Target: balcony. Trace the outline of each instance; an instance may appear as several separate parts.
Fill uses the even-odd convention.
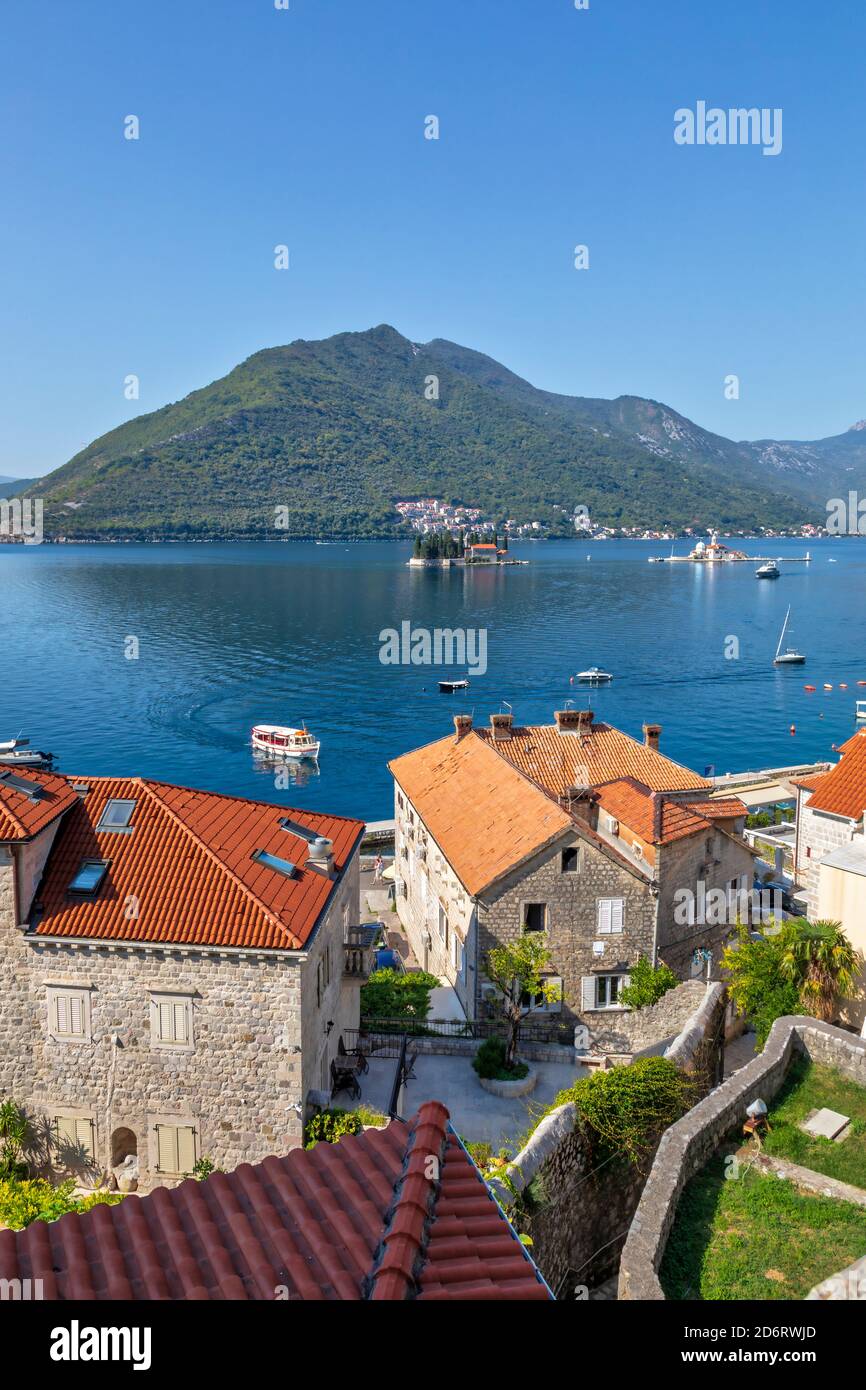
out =
[[[363,985],[367,980],[372,970],[374,959],[374,944],[379,932],[378,926],[355,927],[348,929],[344,943],[344,961],[343,978]]]

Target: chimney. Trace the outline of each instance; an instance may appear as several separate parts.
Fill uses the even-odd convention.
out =
[[[573,786],[568,789],[564,798],[568,812],[588,824],[593,829],[597,828],[598,822],[598,792],[588,786]]]
[[[495,742],[511,740],[512,735],[513,715],[509,713],[497,713],[490,716],[493,740]]]
[[[309,843],[307,859],[304,867],[310,867],[330,877],[334,870],[333,842],[328,838],[320,836]]]
[[[653,724],[643,723],[643,730],[645,746],[658,752],[662,726],[658,724]]]
[[[454,716],[455,734],[455,742],[458,742],[470,732],[472,731],[473,725],[473,719],[471,714],[461,714]]]
[[[562,733],[591,733],[593,714],[592,710],[583,710],[567,709],[554,712],[554,716],[557,728]]]

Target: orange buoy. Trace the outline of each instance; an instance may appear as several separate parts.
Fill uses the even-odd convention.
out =
[[[863,687],[861,686],[866,686],[866,681],[862,680],[858,680],[857,685]]]
[[[840,683],[839,685],[839,689],[843,690],[847,690],[848,686],[846,683]]]
[[[804,685],[804,690],[808,692],[815,692],[816,686],[809,684]]]
[[[790,734],[792,735],[796,734],[796,725],[792,723],[789,730]]]

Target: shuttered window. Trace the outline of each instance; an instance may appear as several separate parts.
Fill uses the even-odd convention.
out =
[[[60,1161],[74,1165],[84,1161],[93,1164],[95,1160],[95,1146],[94,1123],[92,1119],[58,1114],[54,1119],[54,1134],[56,1155]]]
[[[55,1038],[75,1042],[87,1042],[90,1037],[89,991],[82,989],[67,989],[50,987],[48,993],[49,1033]]]
[[[606,898],[597,900],[597,930],[599,934],[614,934],[623,932],[624,910],[624,900],[620,898]]]
[[[619,1001],[620,990],[630,982],[630,976],[626,974],[601,974],[599,975],[583,977],[581,983],[581,992],[582,1012],[612,1008],[626,1008]]]
[[[177,1126],[160,1123],[154,1126],[157,1142],[157,1171],[166,1174],[191,1174],[196,1162],[196,1129],[191,1126]]]
[[[151,998],[151,1043],[156,1046],[193,1050],[192,1012],[192,999],[188,997],[153,994]]]

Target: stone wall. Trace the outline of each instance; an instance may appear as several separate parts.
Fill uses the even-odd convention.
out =
[[[678,924],[675,893],[685,889],[695,892],[699,883],[703,883],[705,893],[726,888],[731,881],[745,876],[745,887],[752,888],[754,857],[745,843],[717,829],[710,833],[686,837],[663,846],[659,852],[658,955],[681,978],[688,978],[695,948],[712,950],[716,977],[722,948],[732,934],[733,922]],[[712,854],[707,853],[707,843],[712,840]]]
[[[801,793],[797,836],[798,853],[797,878],[803,886],[807,907],[807,914],[811,919],[817,915],[819,891],[819,871],[820,861],[834,850],[850,843],[857,831],[857,827],[849,820],[810,809],[807,800],[808,793]]]
[[[491,947],[519,940],[522,935],[527,903],[546,903],[551,972],[563,980],[561,1020],[571,1024],[582,1022],[594,1028],[603,1011],[583,1011],[581,990],[583,977],[604,973],[624,973],[642,955],[652,955],[655,927],[655,901],[648,884],[593,845],[567,833],[555,845],[503,878],[479,900],[477,909],[479,978],[483,978],[483,962]],[[598,898],[624,898],[623,932],[600,936],[597,927]],[[579,848],[579,872],[561,872],[561,850],[569,845]],[[603,954],[595,954],[593,944],[598,941]]]
[[[745,1118],[747,1106],[759,1097],[769,1103],[780,1089],[795,1053],[805,1054],[817,1062],[836,1067],[866,1086],[866,1040],[811,1018],[796,1016],[776,1020],[762,1053],[719,1086],[662,1137],[650,1175],[634,1217],[623,1252],[619,1277],[619,1298],[637,1300],[658,1300],[664,1297],[657,1275],[676,1214],[679,1198],[688,1180],[703,1168],[728,1133],[739,1130]]]
[[[533,1241],[532,1256],[558,1297],[573,1297],[577,1288],[594,1286],[615,1272],[622,1244],[639,1201],[653,1157],[651,1152],[642,1170],[613,1160],[600,1167],[584,1134],[576,1127],[577,1109],[570,1102],[545,1117],[507,1171],[514,1190],[521,1195],[537,1177],[541,1190],[540,1204],[524,1221]],[[716,1073],[727,1000],[723,985],[700,987],[700,998],[668,1053],[681,1069],[695,1076],[698,1093],[704,1095]],[[505,1209],[515,1206],[514,1192],[494,1180],[491,1184]]]
[[[702,980],[685,981],[669,991],[654,1005],[631,1010],[601,1012],[585,1016],[590,1028],[590,1045],[593,1052],[630,1056],[660,1054],[675,1039],[706,995],[706,985]]]

